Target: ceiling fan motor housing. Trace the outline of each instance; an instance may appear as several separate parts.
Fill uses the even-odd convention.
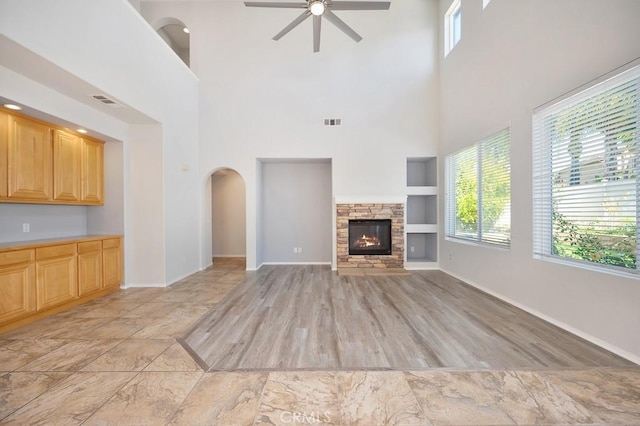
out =
[[[313,40],[314,52],[319,52],[320,46],[320,40],[321,22],[323,17],[355,41],[360,42],[363,38],[343,21],[334,14],[332,10],[388,10],[390,6],[390,1],[350,1],[346,0],[340,1],[314,0],[307,0],[300,3],[284,2],[262,2],[244,1],[245,6],[250,7],[284,8],[305,9],[304,12],[272,38],[277,41],[290,31],[308,18],[313,16]]]
[[[318,16],[322,15],[325,11],[327,6],[324,0],[314,0],[309,2],[309,10],[314,16]]]

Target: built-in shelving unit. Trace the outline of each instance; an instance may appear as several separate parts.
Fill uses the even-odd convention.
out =
[[[437,267],[438,218],[437,185],[437,157],[409,157],[407,161],[407,196],[405,234],[406,246],[406,257],[405,268],[410,269],[429,269]]]

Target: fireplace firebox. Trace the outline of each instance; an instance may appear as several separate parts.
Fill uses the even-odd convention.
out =
[[[357,220],[349,220],[348,226],[349,234],[349,255],[392,255],[391,219],[359,219]]]

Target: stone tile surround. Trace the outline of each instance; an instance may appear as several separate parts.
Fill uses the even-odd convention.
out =
[[[404,268],[404,203],[342,203],[336,204],[337,254],[337,268]],[[348,225],[349,219],[392,219],[392,255],[349,255]]]

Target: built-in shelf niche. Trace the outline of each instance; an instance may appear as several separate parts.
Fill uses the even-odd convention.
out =
[[[407,262],[411,263],[414,262],[437,262],[437,233],[407,233]]]
[[[407,198],[407,224],[412,225],[433,224],[433,225],[437,224],[437,195],[409,195]]]
[[[437,186],[437,157],[411,157],[407,159],[407,187],[433,187]]]
[[[407,265],[410,269],[431,269],[437,264],[438,240],[438,222],[437,157],[408,157],[407,162],[407,183],[406,192],[407,196],[406,209],[406,224],[405,228]]]

